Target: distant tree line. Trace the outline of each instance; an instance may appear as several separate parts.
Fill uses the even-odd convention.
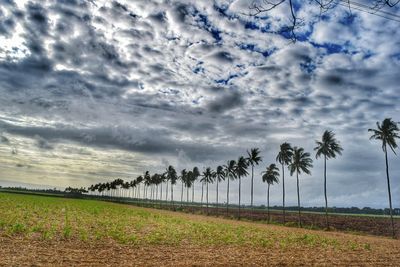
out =
[[[0,189],[7,191],[7,190],[12,191],[35,192],[40,193],[59,194],[66,194],[64,193],[71,194],[79,194],[88,193],[88,192],[84,187],[78,188],[67,187],[64,191],[56,189],[56,188],[51,189],[33,188],[19,187],[21,186],[15,187],[4,187],[0,186]]]

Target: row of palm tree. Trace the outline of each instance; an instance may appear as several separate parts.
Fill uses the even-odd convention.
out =
[[[168,201],[168,185],[170,185],[170,197],[172,206],[174,207],[174,187],[179,179],[181,183],[181,206],[183,203],[184,189],[186,188],[186,202],[189,202],[189,190],[192,189],[192,195],[191,202],[194,203],[194,186],[197,180],[201,181],[202,189],[201,204],[203,207],[203,201],[204,185],[206,189],[206,203],[207,215],[209,212],[209,184],[216,182],[216,206],[219,207],[219,183],[226,180],[227,184],[226,211],[228,215],[229,211],[230,181],[238,180],[238,217],[240,220],[241,212],[241,186],[242,178],[246,177],[249,173],[247,168],[251,167],[251,209],[253,212],[254,180],[254,167],[262,161],[259,148],[253,148],[247,151],[247,157],[240,156],[237,161],[233,160],[229,160],[226,165],[218,166],[215,171],[209,167],[205,168],[201,174],[197,166],[190,170],[183,169],[179,175],[173,166],[169,166],[164,172],[160,174],[156,173],[152,175],[147,171],[130,182],[125,182],[121,179],[117,179],[111,182],[95,184],[89,187],[89,191],[94,192],[96,191],[103,196],[105,191],[110,192],[111,196],[115,196],[121,193],[121,189],[129,189],[130,187],[134,189],[132,197],[142,199],[163,200],[162,193],[162,185],[166,183],[165,201]],[[281,144],[276,160],[281,166],[283,220],[285,223],[285,170],[287,167],[292,177],[296,173],[296,178],[298,213],[298,223],[300,227],[302,226],[301,217],[301,209],[299,176],[303,173],[310,175],[313,161],[310,154],[300,147],[292,147],[290,143],[286,142]],[[394,152],[397,147],[396,139],[400,137],[398,134],[399,130],[397,123],[388,118],[381,123],[377,122],[377,129],[369,129],[368,131],[373,133],[370,139],[380,140],[382,143],[382,149],[385,154],[386,170],[391,220],[394,235],[394,227],[390,186],[389,169],[387,155],[387,146]],[[327,130],[323,133],[321,141],[316,141],[316,146],[314,149],[316,158],[323,158],[324,162],[324,187],[326,226],[328,229],[329,227],[327,185],[327,161],[334,158],[338,155],[342,154],[343,149],[332,131]],[[271,163],[262,174],[262,181],[267,183],[267,212],[269,221],[269,200],[270,186],[275,183],[279,183],[279,170],[275,163]],[[143,192],[143,196],[140,195],[140,184],[144,185]],[[150,188],[150,197],[146,192]]]

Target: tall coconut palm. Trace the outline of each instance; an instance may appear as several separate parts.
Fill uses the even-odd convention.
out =
[[[165,175],[166,189],[165,198],[166,206],[168,203],[168,192],[169,192],[168,188],[169,178],[168,173],[166,170]]]
[[[324,188],[325,204],[326,222],[326,226],[328,230],[329,228],[328,210],[327,189],[327,185],[326,164],[328,159],[332,158],[336,158],[337,154],[341,155],[343,149],[340,145],[340,143],[336,140],[335,135],[332,131],[330,131],[326,130],[323,134],[322,139],[321,141],[316,141],[317,146],[313,150],[316,151],[316,156],[317,160],[322,154],[324,157]]]
[[[151,179],[149,171],[146,171],[143,177],[144,181],[145,189],[145,194],[144,194],[145,196],[146,202],[148,198],[147,191],[148,188],[151,183],[150,182]]]
[[[188,206],[189,200],[189,189],[192,185],[193,177],[193,173],[192,171],[188,171],[186,180],[185,185],[187,191],[186,192],[186,202]]]
[[[380,140],[382,143],[382,149],[385,155],[386,171],[387,182],[390,211],[392,230],[392,234],[395,238],[395,231],[394,226],[392,206],[391,192],[388,161],[387,150],[387,145],[391,149],[394,154],[397,147],[396,138],[400,138],[399,134],[399,129],[397,123],[390,118],[385,118],[380,125],[379,121],[376,124],[378,129],[367,129],[374,134],[369,138],[371,139]]]
[[[299,226],[302,227],[301,217],[300,204],[299,182],[299,178],[298,177],[301,172],[303,172],[310,175],[311,173],[310,168],[312,168],[312,160],[310,157],[310,153],[306,152],[305,153],[303,148],[299,148],[295,147],[293,149],[293,154],[292,161],[289,165],[288,167],[290,171],[290,175],[292,175],[296,172],[297,185],[298,207],[298,214]]]
[[[192,204],[194,201],[194,191],[195,193],[194,186],[196,181],[200,175],[200,171],[199,171],[198,167],[194,167],[192,171],[193,172],[192,181]]]
[[[177,181],[178,177],[176,171],[173,166],[170,165],[167,169],[167,176],[169,181],[170,179],[171,187],[171,202],[174,209],[175,209],[174,205],[173,196],[173,185],[175,185]]]
[[[203,177],[201,181],[205,184],[206,184],[206,198],[207,216],[209,213],[209,203],[208,192],[209,184],[214,182],[215,173],[209,166],[203,173],[202,175]]]
[[[219,182],[224,181],[225,179],[225,174],[223,166],[218,166],[215,173],[216,187],[216,199],[217,213],[218,213],[219,195]]]
[[[203,203],[204,189],[205,179],[204,177],[200,179],[201,185],[201,208],[203,207]]]
[[[243,156],[239,157],[239,158],[235,167],[236,176],[238,177],[239,181],[239,212],[238,217],[239,221],[240,219],[241,213],[240,215],[241,207],[241,177],[247,176],[248,174],[247,170],[248,164],[246,159]]]
[[[253,148],[249,151],[247,151],[248,156],[246,159],[248,163],[248,165],[251,165],[251,208],[253,211],[253,205],[254,187],[254,165],[257,165],[262,161],[262,157],[260,156],[260,152],[258,148]]]
[[[166,177],[166,173],[165,172],[161,174],[159,180],[160,178],[160,208],[162,205],[162,200],[163,202],[162,195],[163,190],[162,187],[163,183],[167,181]]]
[[[135,179],[130,182],[130,187],[131,185],[132,190],[131,194],[133,199],[137,198],[136,197],[137,182]]]
[[[282,185],[283,205],[283,223],[285,223],[285,175],[284,176],[285,165],[290,165],[293,154],[293,150],[290,144],[285,142],[280,145],[280,150],[276,158],[276,161],[280,163],[282,167]]]
[[[183,204],[183,192],[184,186],[186,183],[187,177],[187,173],[186,169],[183,169],[181,172],[181,174],[179,178],[180,178],[181,182],[181,207]]]
[[[229,188],[230,182],[230,180],[235,180],[236,178],[236,174],[235,167],[236,169],[236,164],[235,160],[231,160],[227,162],[227,165],[224,165],[225,176],[227,177],[227,197],[226,212],[227,216],[229,212],[229,192],[230,186]]]
[[[137,191],[137,196],[139,205],[140,203],[140,197],[141,199],[140,190],[140,185],[143,181],[143,177],[142,176],[138,176],[136,179],[138,188]]]
[[[268,184],[267,193],[267,209],[268,223],[270,220],[270,216],[269,207],[270,207],[269,203],[270,189],[270,185],[274,184],[275,183],[279,183],[279,178],[278,180],[279,175],[279,171],[278,167],[274,164],[270,164],[267,168],[266,171],[262,172],[264,173],[262,176],[262,181],[267,183]]]

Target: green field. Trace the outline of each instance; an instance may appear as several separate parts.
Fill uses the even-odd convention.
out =
[[[353,257],[363,255],[357,262],[365,263],[365,259],[388,263],[400,253],[400,242],[383,238],[317,231],[233,220],[132,206],[103,201],[8,193],[0,192],[0,256],[7,265],[18,265],[27,261],[40,265],[65,265],[76,264],[85,255],[90,255],[90,259],[85,256],[89,264],[95,265],[104,264],[104,253],[111,253],[106,262],[112,265],[119,264],[128,257],[132,258],[128,265],[140,266],[166,264],[162,259],[167,257],[170,265],[188,265],[197,264],[212,265],[216,261],[222,264],[264,265],[273,261],[274,264],[310,264],[331,262],[345,264],[353,261]],[[182,262],[180,258],[189,256],[197,259]],[[18,255],[12,251],[23,249]],[[51,252],[55,247],[59,248],[56,253]],[[157,257],[153,256],[153,251],[157,251]],[[332,258],[327,260],[319,255]]]
[[[77,239],[85,241],[108,239],[112,239],[122,243],[137,245],[150,244],[159,244],[178,245],[182,243],[189,243],[199,245],[233,245],[271,246],[278,244],[284,247],[292,245],[319,246],[329,246],[340,248],[344,246],[355,247],[368,247],[368,244],[342,243],[333,238],[322,237],[316,234],[285,233],[254,226],[232,225],[221,222],[216,222],[213,218],[201,220],[191,220],[171,214],[134,207],[99,201],[57,198],[38,196],[0,193],[0,228],[3,233],[10,235],[36,236],[42,239]]]

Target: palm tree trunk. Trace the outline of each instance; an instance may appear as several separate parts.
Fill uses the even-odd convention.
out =
[[[218,186],[219,188],[219,182],[217,177],[216,181],[217,179],[216,183],[217,181],[217,186],[216,191],[217,189],[216,196],[216,202],[217,216],[218,214],[218,190],[219,192],[218,188],[219,190]]]
[[[283,223],[285,223],[285,181],[284,177],[285,179],[284,172],[284,164],[282,164],[282,177],[283,193]]]
[[[297,187],[298,203],[298,214],[299,226],[302,227],[301,218],[300,203],[299,185],[298,172],[296,173],[297,183]]]
[[[391,197],[390,182],[389,173],[388,160],[386,146],[385,144],[385,153],[386,171],[387,181],[388,191],[389,201],[390,209],[390,213],[392,229],[392,237],[395,238],[395,233],[394,224],[392,208],[392,201]]]
[[[156,201],[158,202],[159,198],[158,197],[158,191],[159,193],[158,187],[158,183],[156,186],[156,192],[155,190],[156,194],[155,193],[156,197]]]
[[[189,199],[189,186],[186,187],[187,191],[186,189],[187,193],[186,191],[187,195],[186,193],[187,196],[186,203],[188,207]]]
[[[195,183],[193,181],[192,188],[192,203],[194,203],[194,187]]]
[[[165,202],[166,200],[166,205],[168,205],[168,181],[166,181],[166,197]]]
[[[229,186],[230,180],[228,176],[227,189],[227,199],[226,212],[227,217],[229,213]]]
[[[171,181],[171,201],[173,209],[175,210],[174,206],[173,195],[173,185]]]
[[[162,194],[163,191],[162,186],[163,182],[161,182],[160,185],[160,208],[162,208],[162,201],[163,203]]]
[[[209,209],[208,194],[208,182],[206,182],[206,192],[207,206],[207,215],[209,215]]]
[[[328,213],[328,209],[327,192],[327,181],[326,168],[326,164],[327,158],[326,160],[326,155],[324,155],[324,187],[325,201],[325,205],[326,221],[326,227],[329,231],[329,224]]]
[[[201,185],[201,209],[203,209],[203,196],[204,186],[204,182],[202,182]]]
[[[254,167],[252,163],[252,171],[251,186],[251,210],[253,215],[253,189],[254,191],[253,186],[253,181],[254,177],[253,175],[254,171]]]
[[[270,221],[270,215],[269,206],[270,208],[269,201],[269,196],[270,188],[270,184],[268,184],[267,197],[267,210],[268,224]]]
[[[180,184],[182,184],[181,189],[181,207],[183,204],[183,182]]]
[[[239,175],[239,212],[238,217],[239,221],[240,219],[241,213],[240,215],[241,207],[241,178]]]

